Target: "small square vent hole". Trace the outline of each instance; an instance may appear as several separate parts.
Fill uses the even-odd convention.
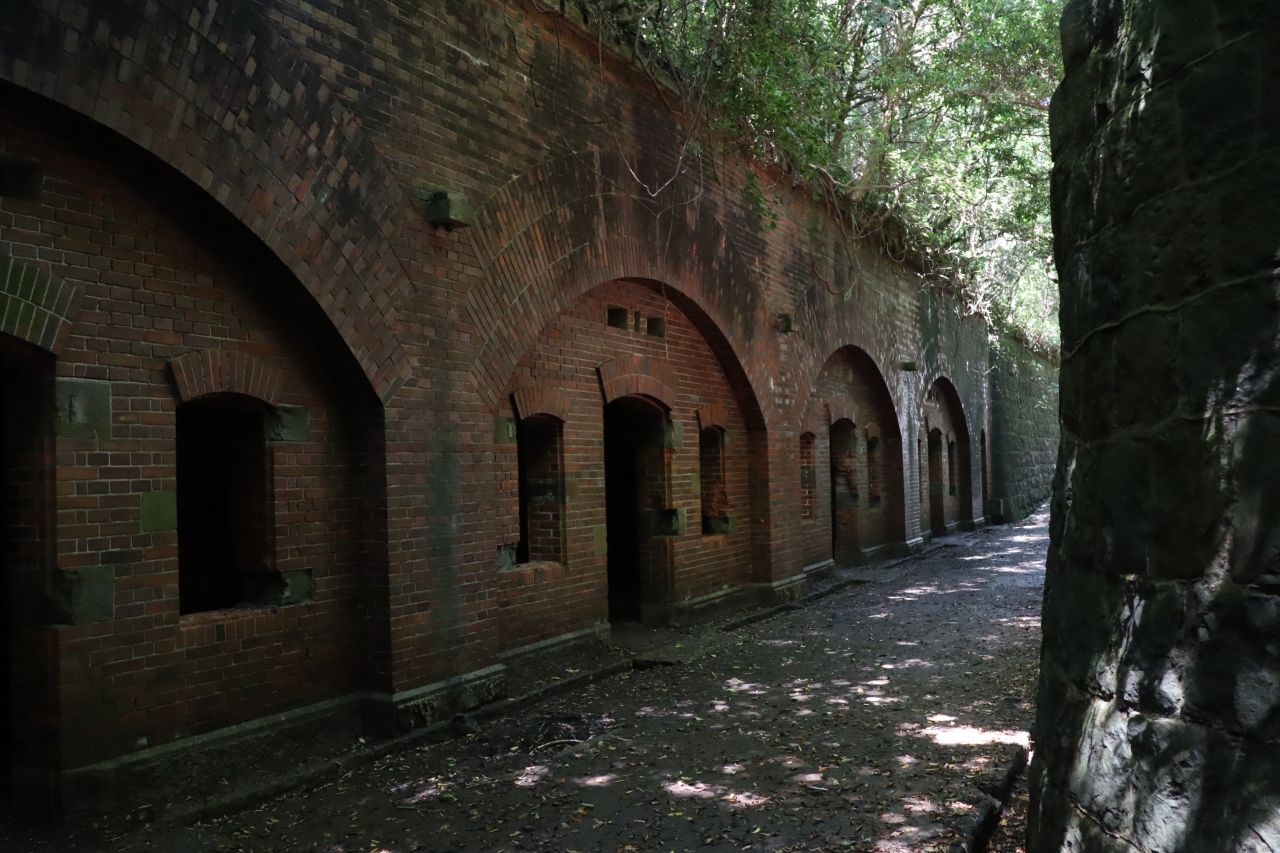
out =
[[[665,323],[665,319],[661,317],[649,317],[647,321],[647,335],[657,337],[665,337],[666,332]]]
[[[628,311],[625,307],[609,306],[607,310],[607,325],[611,327],[618,328],[624,330],[628,330]]]
[[[0,196],[27,202],[39,203],[41,199],[43,179],[41,165],[36,161],[0,156]]]

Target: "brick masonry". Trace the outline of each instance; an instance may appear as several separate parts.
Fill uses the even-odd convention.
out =
[[[1017,341],[1002,338],[990,353],[990,413],[991,429],[988,435],[989,475],[986,516],[997,524],[1019,520],[1047,498],[1051,490],[1059,442],[1057,363],[1032,351]]]
[[[778,217],[776,226],[744,200],[749,163],[679,161],[679,129],[646,78],[563,13],[523,1],[422,4],[307,2],[82,4],[18,0],[0,22],[0,155],[39,164],[44,192],[38,200],[0,197],[1,296],[47,312],[44,328],[3,326],[25,349],[0,360],[8,384],[52,389],[50,436],[7,449],[9,492],[31,496],[33,535],[50,546],[8,555],[9,568],[33,580],[14,589],[46,605],[13,643],[42,669],[12,679],[16,720],[15,772],[56,791],[61,773],[205,732],[352,694],[448,711],[435,692],[481,670],[491,691],[497,663],[528,645],[607,625],[603,426],[608,401],[639,395],[660,407],[664,437],[648,488],[667,528],[644,546],[662,619],[744,591],[763,597],[792,595],[803,568],[832,557],[829,428],[843,417],[856,431],[847,479],[860,491],[848,560],[913,548],[931,533],[916,442],[928,420],[956,436],[958,489],[946,498],[949,525],[982,521],[977,435],[988,429],[988,329],[871,244],[845,247],[826,215],[782,175],[760,171]],[[180,402],[212,393],[256,396],[293,419],[269,440],[275,570],[313,577],[314,595],[301,603],[179,615],[176,536],[164,496],[175,491],[175,413]],[[540,442],[559,432],[558,447],[532,466],[541,496],[526,519],[543,542],[520,563],[519,420],[534,417]],[[432,225],[429,201],[447,190],[469,227]],[[712,425],[724,434],[714,463],[701,450],[700,431]],[[703,533],[703,502],[716,503],[715,531]],[[13,290],[17,269],[45,291]],[[702,466],[715,464],[714,484],[704,490]]]

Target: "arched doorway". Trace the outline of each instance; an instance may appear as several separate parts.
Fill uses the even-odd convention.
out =
[[[945,499],[947,490],[944,471],[944,442],[941,430],[935,427],[928,432],[928,451],[929,513],[930,529],[934,536],[946,535],[946,524]]]
[[[955,532],[974,520],[974,495],[971,482],[970,438],[959,396],[951,382],[940,376],[930,387],[925,398],[923,421],[927,430],[930,516],[930,530],[937,536]]]
[[[830,459],[832,556],[838,565],[851,565],[861,561],[858,512],[860,504],[860,495],[858,484],[857,433],[855,425],[849,419],[840,419],[830,427]]]
[[[53,399],[53,356],[14,339],[0,334],[0,791],[8,796],[13,764],[38,765],[39,756],[22,754],[36,748],[34,735],[44,723],[47,660],[40,653],[41,645],[34,636],[40,612],[39,602],[11,599],[16,590],[41,590],[39,581],[50,568],[51,454]]]
[[[660,570],[665,552],[654,539],[676,534],[677,514],[670,506],[670,424],[666,408],[646,397],[630,394],[606,404],[604,411],[604,443],[606,502],[608,603],[610,621],[638,621],[645,618],[645,605],[665,602],[670,597]]]
[[[825,413],[829,427],[821,434],[801,438],[800,459],[804,518],[811,513],[818,524],[830,525],[826,536],[805,535],[799,546],[799,558],[809,565],[832,558],[839,565],[859,565],[885,558],[905,548],[907,504],[903,464],[903,443],[895,402],[873,357],[856,346],[844,346],[830,355],[815,379],[808,406]],[[808,496],[825,494],[829,498],[817,500],[810,511]],[[827,454],[827,464],[822,464],[823,443]],[[816,454],[817,466],[808,459]]]

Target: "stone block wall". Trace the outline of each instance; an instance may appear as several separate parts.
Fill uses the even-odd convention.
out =
[[[996,524],[1021,520],[1050,495],[1059,441],[1058,382],[1058,359],[1042,356],[1016,340],[1004,336],[992,346],[990,354],[990,429],[985,432],[987,461],[985,502],[987,517]]]
[[[1280,243],[1280,114],[1273,96],[1280,83],[1280,7],[1270,3],[1163,0],[1072,0],[1061,21],[1066,77],[1052,105],[1054,247],[1062,291],[1061,445],[1053,493],[1027,851],[1259,851],[1280,848],[1280,441],[1280,303],[1276,259]]]

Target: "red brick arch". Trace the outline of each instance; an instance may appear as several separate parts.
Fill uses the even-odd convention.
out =
[[[858,420],[854,404],[850,396],[846,394],[838,394],[829,398],[826,403],[828,417],[827,421],[830,426],[841,420],[845,419],[857,425]]]
[[[961,416],[956,420],[964,431],[959,437],[967,443],[972,432],[969,413],[966,409],[956,387],[949,377],[942,373],[930,376],[920,392],[916,401],[916,410],[919,423],[925,423],[924,411],[928,392],[937,386],[944,396],[943,404],[952,408]]]
[[[605,403],[630,395],[643,395],[659,401],[669,409],[675,398],[675,376],[668,362],[647,356],[622,355],[601,363],[597,369],[600,377]]]
[[[80,292],[76,286],[51,275],[34,266],[6,257],[0,257],[0,331],[57,355],[61,352],[78,306]]]
[[[158,0],[154,3],[78,5],[12,0],[0,21],[0,78],[62,104],[114,130],[189,178],[238,218],[287,265],[328,316],[385,403],[410,377],[410,363],[394,333],[397,299],[410,292],[407,275],[393,251],[395,223],[413,214],[412,205],[354,116],[342,106],[320,76],[268,22],[258,4]],[[220,82],[218,87],[189,85],[195,79]],[[2,32],[13,21],[22,37]]]
[[[171,360],[170,365],[177,386],[179,399],[184,402],[215,393],[237,393],[256,398],[273,406],[278,403],[284,377],[277,365],[250,354],[215,350],[202,350],[184,354]]]
[[[551,415],[563,423],[567,421],[571,402],[568,395],[563,389],[550,386],[544,383],[523,386],[513,392],[513,405],[518,418],[523,419],[537,415]]]
[[[480,342],[470,381],[486,407],[497,412],[515,366],[543,328],[584,293],[602,283],[620,279],[645,281],[668,292],[709,342],[734,390],[749,428],[764,428],[762,405],[768,404],[769,365],[778,361],[778,338],[765,298],[748,297],[763,287],[705,201],[673,203],[661,198],[652,206],[623,189],[638,186],[620,159],[597,151],[554,159],[512,180],[482,204],[470,233],[482,273],[465,298],[466,312]],[[676,185],[669,192],[695,194]]]
[[[699,408],[696,412],[700,430],[705,430],[711,427],[719,427],[727,431],[729,424],[729,409],[721,403],[716,402],[707,404]]]

